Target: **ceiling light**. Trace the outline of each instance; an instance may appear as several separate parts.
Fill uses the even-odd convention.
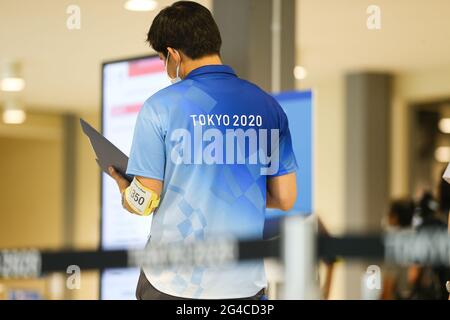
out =
[[[450,147],[446,146],[440,146],[442,147],[438,147],[435,151],[435,159],[439,162],[446,163],[450,162]]]
[[[439,121],[438,126],[440,131],[447,134],[450,134],[450,118],[443,118]]]
[[[12,78],[5,78],[1,79],[1,82],[0,87],[2,91],[17,92],[21,91],[25,88],[25,83],[24,79],[20,78],[10,77]]]
[[[296,66],[294,69],[294,75],[297,80],[302,80],[306,78],[307,77],[307,73],[306,69],[302,66]]]
[[[157,8],[158,3],[154,0],[128,0],[124,5],[125,9],[132,11],[151,11]]]
[[[26,114],[24,110],[4,110],[3,115],[3,122],[6,124],[21,124],[25,122],[26,118]]]
[[[26,118],[26,113],[23,109],[23,108],[17,101],[13,100],[10,100],[6,102],[5,107],[3,113],[3,122],[6,124],[21,124],[25,122]]]
[[[25,82],[21,75],[21,65],[17,62],[5,62],[2,66],[1,70],[0,83],[0,90],[5,91],[15,92],[22,91],[25,86]]]

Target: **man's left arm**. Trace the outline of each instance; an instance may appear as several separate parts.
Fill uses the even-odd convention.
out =
[[[130,186],[130,182],[127,180],[118,172],[111,166],[109,168],[109,172],[111,176],[116,182],[118,186],[120,193],[122,196],[122,204],[123,208],[130,212],[130,213],[137,214],[130,206],[126,200],[124,194],[126,189]],[[152,190],[158,197],[161,195],[163,184],[164,183],[160,180],[149,178],[136,176],[136,178],[140,184],[141,184],[146,188]]]
[[[131,184],[118,172],[112,168],[111,176],[115,179],[121,193],[123,207],[129,212],[141,215],[147,215],[155,210],[159,203],[159,198],[162,192],[164,176],[165,160],[165,133],[164,124],[160,119],[165,117],[165,109],[160,106],[154,104],[151,97],[145,102],[138,115],[136,122],[127,169],[127,174],[135,177]]]

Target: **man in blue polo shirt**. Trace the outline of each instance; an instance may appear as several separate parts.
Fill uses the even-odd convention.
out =
[[[290,210],[296,199],[295,172],[297,168],[286,115],[274,98],[253,84],[238,78],[232,68],[222,64],[220,57],[221,37],[217,26],[210,12],[198,3],[181,0],[162,10],[154,20],[148,34],[148,41],[165,63],[168,75],[174,84],[151,96],[142,107],[137,119],[127,173],[135,177],[131,185],[111,168],[111,173],[118,183],[122,196],[124,208],[133,213],[141,215],[153,214],[149,245],[166,244],[208,240],[220,236],[243,238],[262,238],[266,207]],[[257,299],[263,294],[266,284],[263,259],[246,263],[211,267],[184,267],[143,269],[136,293],[138,299],[228,299],[232,298]]]

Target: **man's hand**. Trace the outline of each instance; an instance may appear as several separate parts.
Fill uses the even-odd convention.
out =
[[[116,182],[119,188],[121,194],[123,194],[123,193],[125,190],[130,184],[121,174],[114,169],[114,167],[110,166],[108,169],[111,176]]]
[[[128,205],[126,201],[124,201],[124,193],[126,189],[130,184],[121,174],[114,169],[111,165],[108,169],[111,176],[116,182],[118,186],[122,199],[122,204],[123,208],[127,210],[129,212],[135,214],[131,208]]]

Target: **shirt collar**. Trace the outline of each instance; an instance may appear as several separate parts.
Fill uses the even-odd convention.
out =
[[[234,76],[236,76],[236,74],[232,68],[230,66],[226,65],[206,65],[201,67],[200,67],[193,70],[185,77],[185,79],[189,79],[196,76],[201,75],[209,74],[222,73],[228,74]]]

